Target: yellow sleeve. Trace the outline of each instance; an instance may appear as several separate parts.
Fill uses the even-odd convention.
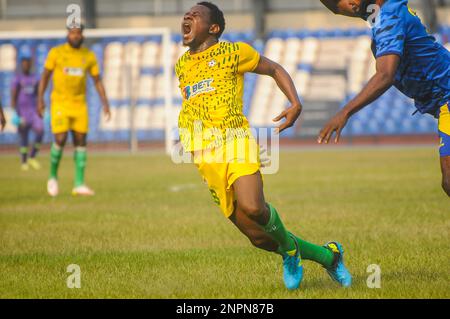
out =
[[[89,72],[92,77],[96,76],[100,74],[100,71],[95,54],[92,52],[90,52],[90,62],[91,60]]]
[[[260,55],[254,48],[247,44],[242,42],[238,42],[239,48],[239,61],[238,72],[242,74],[244,73],[253,71],[257,66],[259,62],[260,58]]]
[[[52,71],[55,69],[56,65],[56,61],[57,55],[56,48],[52,48],[49,52],[46,59],[44,66],[45,69]]]

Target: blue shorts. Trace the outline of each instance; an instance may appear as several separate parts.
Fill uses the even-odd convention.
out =
[[[441,107],[438,119],[438,128],[440,139],[440,146],[439,150],[440,154],[440,157],[443,157],[450,156],[450,112],[448,102],[447,104]]]

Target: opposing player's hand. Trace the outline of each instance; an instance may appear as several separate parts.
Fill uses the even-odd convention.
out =
[[[322,129],[320,132],[317,140],[319,144],[324,143],[328,143],[330,139],[335,131],[336,135],[334,141],[336,143],[340,142],[339,141],[342,129],[344,128],[348,120],[348,116],[345,113],[339,112],[334,117],[330,119]]]
[[[44,117],[45,111],[45,102],[41,100],[39,101],[38,102],[37,108],[38,114],[42,119]]]
[[[285,121],[275,129],[279,133],[280,133],[286,129],[293,126],[295,122],[300,115],[302,110],[302,106],[300,105],[296,105],[290,107],[286,109],[273,119],[274,122],[277,122],[284,118],[285,118]]]
[[[107,122],[110,121],[111,117],[111,114],[109,106],[105,105],[103,107],[103,111]]]

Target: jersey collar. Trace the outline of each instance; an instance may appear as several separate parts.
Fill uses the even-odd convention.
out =
[[[191,59],[197,60],[201,60],[205,58],[213,51],[217,48],[219,47],[221,42],[220,41],[215,44],[211,46],[207,49],[201,52],[195,53],[196,54],[191,54],[189,50],[188,53]]]
[[[78,49],[76,49],[71,46],[70,45],[67,41],[64,45],[64,48],[67,50],[74,52],[79,52],[81,48],[81,47]]]

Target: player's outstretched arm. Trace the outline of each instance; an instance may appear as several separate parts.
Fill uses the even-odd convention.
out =
[[[109,121],[111,116],[109,102],[107,98],[105,90],[103,84],[99,75],[94,75],[96,76],[92,76],[97,91],[101,99],[103,108],[103,111],[106,117],[106,120]]]
[[[302,105],[300,101],[294,84],[291,77],[285,69],[277,63],[261,55],[258,65],[253,72],[258,74],[271,76],[276,82],[278,86],[288,99],[291,104],[291,106],[285,110],[272,121],[277,122],[284,118],[285,118],[285,122],[278,126],[277,129],[280,133],[287,128],[292,127],[297,119],[300,115],[302,110]]]
[[[384,92],[392,86],[395,79],[395,74],[401,58],[397,55],[392,54],[379,57],[376,61],[376,73],[358,95],[345,106],[324,126],[319,135],[318,139],[318,143],[328,143],[333,133],[336,132],[335,143],[339,142],[340,135],[348,120],[351,116],[381,96]]]
[[[39,82],[38,93],[38,113],[41,118],[43,118],[45,111],[45,104],[44,97],[46,89],[47,89],[48,83],[52,74],[52,71],[45,68],[42,74],[41,79]]]

